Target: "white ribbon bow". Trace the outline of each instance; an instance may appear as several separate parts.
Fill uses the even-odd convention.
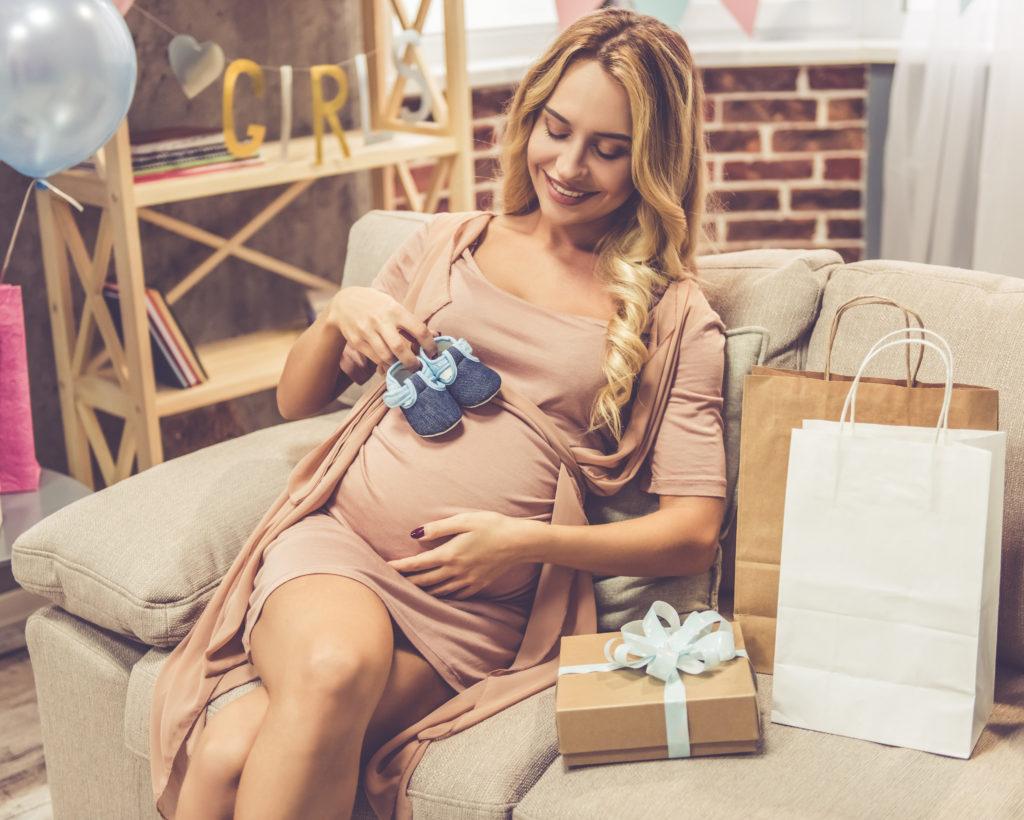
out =
[[[610,647],[621,636],[614,636],[605,643],[604,652],[609,662],[563,666],[558,667],[558,675],[644,667],[647,673],[665,682],[664,699],[668,758],[689,757],[691,753],[686,705],[685,686],[679,673],[700,674],[736,657],[749,657],[744,649],[736,649],[732,625],[714,610],[691,612],[681,624],[678,612],[667,602],[659,600],[652,604],[643,619],[629,622],[621,627],[622,644],[611,651]],[[668,629],[662,625],[659,616],[669,623]],[[711,628],[716,622],[721,624],[715,632]],[[629,660],[628,655],[638,655],[639,659]]]

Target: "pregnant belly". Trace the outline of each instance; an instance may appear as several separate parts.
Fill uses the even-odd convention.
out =
[[[413,431],[399,408],[391,408],[374,430],[337,486],[334,505],[354,529],[388,561],[440,546],[453,536],[427,541],[412,539],[408,533],[417,526],[469,510],[489,510],[516,517],[550,521],[558,472],[558,458],[543,439],[516,416],[493,404],[463,411],[463,422],[454,430],[439,437],[423,438]],[[487,597],[499,597],[521,593],[535,579],[539,564],[517,565],[487,588]]]

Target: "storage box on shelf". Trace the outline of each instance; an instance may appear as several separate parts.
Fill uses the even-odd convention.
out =
[[[172,306],[230,255],[309,288],[337,288],[338,284],[244,244],[318,179],[359,171],[372,171],[373,207],[394,209],[395,178],[415,210],[434,212],[446,185],[451,210],[474,208],[471,109],[466,67],[463,0],[444,0],[445,86],[443,94],[428,75],[426,84],[434,116],[432,122],[406,122],[400,115],[406,77],[389,69],[393,16],[403,29],[422,28],[424,14],[409,20],[402,5],[386,0],[362,0],[370,93],[371,129],[391,131],[391,138],[367,145],[361,131],[347,131],[348,157],[332,135],[324,137],[321,163],[317,163],[314,136],[292,138],[284,157],[279,143],[267,142],[261,148],[262,163],[203,174],[134,182],[127,120],[97,156],[97,171],[71,170],[54,176],[53,184],[82,203],[102,209],[94,248],[88,249],[67,201],[43,189],[36,194],[69,472],[87,486],[94,487],[93,455],[106,486],[163,461],[160,418],[275,387],[288,352],[301,330],[273,329],[227,337],[195,348],[210,380],[184,390],[155,383],[145,304],[145,280],[139,224],[144,221],[214,249],[208,257],[165,294]],[[288,186],[232,237],[219,236],[155,209],[163,204],[273,186]],[[112,257],[121,294],[123,345],[101,294]],[[97,409],[126,420],[114,454],[95,415]],[[427,190],[418,191],[407,165],[429,159],[437,161]],[[72,268],[86,296],[80,318],[75,316],[71,288]],[[406,45],[402,60],[426,65],[415,46]]]

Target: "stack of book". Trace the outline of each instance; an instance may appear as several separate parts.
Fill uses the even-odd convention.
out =
[[[221,129],[186,126],[178,126],[139,132],[132,135],[133,143],[131,148],[134,182],[141,182],[213,172],[259,164],[263,161],[259,153],[252,157],[237,158],[228,151]],[[90,159],[76,165],[77,169],[94,170],[94,162]]]
[[[154,377],[158,382],[172,387],[185,388],[206,382],[209,378],[192,346],[160,292],[154,288],[146,287],[146,306],[153,357]],[[103,295],[123,343],[123,333],[121,320],[119,287],[115,281],[107,281],[103,287]]]

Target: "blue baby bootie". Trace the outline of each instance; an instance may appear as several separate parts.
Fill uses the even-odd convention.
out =
[[[423,353],[422,348],[417,355],[439,382],[446,386],[447,390],[461,407],[472,408],[484,404],[496,395],[501,385],[501,377],[496,371],[481,362],[479,358],[473,354],[471,345],[463,338],[456,339],[446,334],[433,337],[439,352],[437,356],[432,358]]]
[[[383,402],[389,407],[400,407],[413,430],[424,438],[440,435],[454,428],[462,419],[460,407],[453,397],[449,395],[444,384],[437,379],[426,365],[422,365],[418,371],[413,371],[397,360],[386,371],[385,377],[387,388],[382,395]]]

